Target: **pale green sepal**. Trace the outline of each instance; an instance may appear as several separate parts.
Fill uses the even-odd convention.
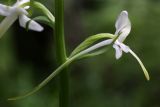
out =
[[[49,17],[43,16],[39,16],[34,18],[32,19],[36,21],[40,21],[40,22],[45,24],[51,27],[52,27],[54,26],[50,23],[51,21],[47,18]]]
[[[44,15],[48,17],[48,18],[52,23],[53,26],[55,23],[55,18],[52,14],[44,5],[39,2],[33,1],[32,4],[33,7],[37,8],[37,11],[39,11],[43,13]]]

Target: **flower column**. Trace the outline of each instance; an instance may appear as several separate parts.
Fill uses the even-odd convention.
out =
[[[62,0],[55,0],[55,34],[54,38],[55,37],[56,53],[56,58],[58,66],[65,62],[67,58],[66,56],[66,52],[64,36],[64,1]],[[69,78],[67,70],[67,68],[65,69],[60,73],[59,84],[60,89],[59,90],[59,106],[62,107],[69,107],[69,85],[68,87],[69,82]]]

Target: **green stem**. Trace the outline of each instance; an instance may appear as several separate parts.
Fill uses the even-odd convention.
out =
[[[66,56],[66,51],[64,37],[64,1],[62,0],[55,0],[55,21],[56,19],[55,24],[55,38],[56,50],[56,54],[57,62],[58,66],[62,64],[66,61],[67,57]],[[60,74],[59,87],[60,87],[59,92],[59,106],[62,107],[69,107],[69,85],[68,87],[69,83],[69,75],[67,69],[67,68],[63,70]]]

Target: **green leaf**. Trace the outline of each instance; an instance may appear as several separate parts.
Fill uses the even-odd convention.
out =
[[[97,34],[89,37],[76,48],[74,49],[70,56],[71,57],[75,55],[88,47],[92,45],[96,42],[103,39],[111,38],[111,39],[115,37],[115,35],[108,33],[99,33],[101,34]]]

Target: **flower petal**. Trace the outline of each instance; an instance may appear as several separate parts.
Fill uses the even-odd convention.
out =
[[[0,39],[2,37],[4,33],[8,30],[11,25],[15,22],[18,17],[18,15],[14,13],[12,13],[12,14],[6,17],[0,24]]]
[[[128,53],[130,49],[129,47],[122,43],[117,40],[115,43],[116,44],[126,53]]]
[[[119,40],[121,42],[123,42],[130,32],[131,30],[131,25],[130,21],[128,17],[128,12],[126,11],[122,11],[119,16],[117,20],[115,25],[116,29],[115,35],[119,35],[118,41]]]
[[[83,55],[87,53],[91,52],[97,49],[101,48],[110,44],[113,42],[113,39],[108,39],[106,40],[105,40],[90,47],[81,52],[81,55]]]
[[[16,8],[14,9],[13,10],[13,11],[18,13],[19,14],[29,15],[28,14],[28,12],[23,8]]]
[[[119,31],[117,33],[121,30],[130,22],[128,18],[128,12],[126,11],[122,11],[118,17],[115,24],[116,30],[117,31]]]
[[[21,27],[26,28],[26,25],[28,21],[32,21],[29,23],[29,27],[27,27],[31,30],[38,31],[38,32],[43,31],[43,27],[41,25],[27,17],[26,15],[20,15],[19,18],[19,22]]]
[[[127,26],[121,30],[121,33],[119,37],[118,38],[119,41],[122,42],[124,41],[129,34],[131,30],[131,26]]]
[[[11,7],[1,4],[0,5],[0,15],[3,16],[9,16],[11,13]]]
[[[136,59],[139,63],[142,69],[147,80],[151,80],[150,79],[149,75],[145,67],[139,57],[130,49],[129,51]]]
[[[119,59],[122,55],[122,51],[120,47],[118,45],[114,44],[113,47],[115,50],[116,54],[115,55],[116,59]]]

